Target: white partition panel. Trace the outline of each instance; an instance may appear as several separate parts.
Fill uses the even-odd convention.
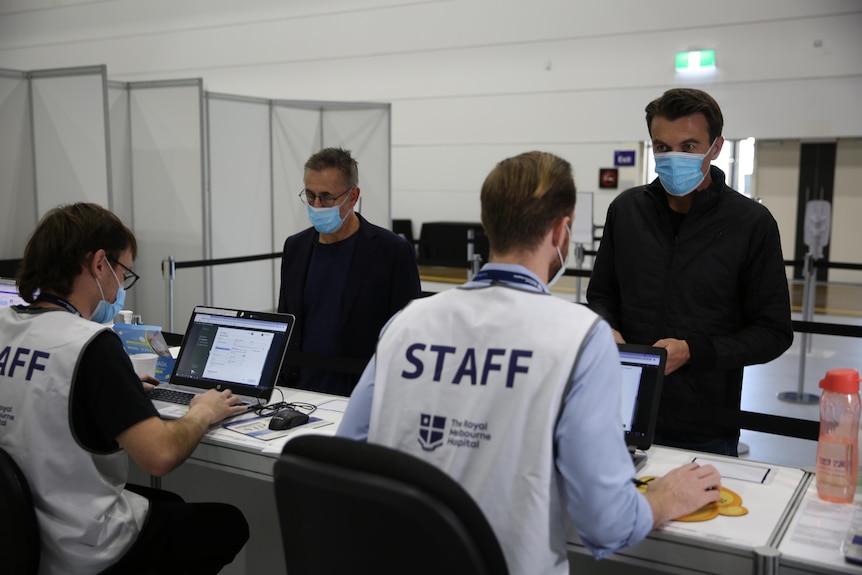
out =
[[[0,259],[16,259],[21,257],[28,237],[37,221],[34,177],[34,163],[27,76],[22,72],[0,70],[0,151],[0,205]]]
[[[319,106],[305,108],[282,103],[275,101],[272,110],[273,168],[274,213],[275,229],[274,245],[275,251],[280,251],[285,238],[310,226],[305,208],[298,197],[303,187],[304,164],[311,155],[322,147],[322,136],[320,128],[321,114]]]
[[[202,118],[203,90],[201,80],[184,81],[130,83],[131,150],[134,227],[139,243],[139,254],[135,269],[143,277],[135,287],[138,309],[145,323],[160,325],[167,329],[171,326],[166,313],[167,298],[160,262],[169,255],[179,262],[198,261],[206,257],[204,246],[204,188]],[[183,331],[194,306],[204,303],[204,274],[201,268],[177,269],[174,293],[173,331]]]
[[[39,216],[58,205],[79,201],[89,201],[111,208],[107,134],[106,72],[104,66],[31,72],[31,85],[37,196],[37,208]]]
[[[390,157],[390,112],[389,105],[374,105],[367,108],[346,104],[344,108],[333,105],[323,111],[323,147],[342,147],[350,150],[359,167],[360,205],[358,211],[371,222],[391,230],[391,207],[390,198],[391,180]]]
[[[273,231],[270,137],[270,106],[268,100],[243,98],[207,93],[208,138],[211,221],[211,258],[216,259],[272,253]],[[272,260],[258,261],[212,266],[212,305],[231,307],[255,310],[273,310],[277,306]]]
[[[273,224],[274,234],[272,248],[272,252],[281,252],[286,238],[310,226],[305,206],[301,202],[298,196],[303,188],[304,165],[309,156],[321,147],[320,112],[319,106],[301,107],[287,103],[275,101],[271,110],[272,132],[272,142]],[[272,263],[274,276],[274,289],[276,296],[276,304],[281,282],[280,275],[281,260],[276,260]]]
[[[129,106],[129,91],[126,83],[108,82],[107,90],[109,123],[109,146],[111,166],[111,194],[110,199],[113,212],[128,226],[132,229],[134,223],[132,204],[131,176],[132,174]],[[141,292],[136,288],[127,292],[125,308],[137,311],[137,294]]]

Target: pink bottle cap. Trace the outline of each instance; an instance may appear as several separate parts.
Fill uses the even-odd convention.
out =
[[[841,393],[858,393],[860,388],[860,376],[859,372],[853,369],[846,368],[828,370],[824,378],[819,382],[819,387],[829,391]]]

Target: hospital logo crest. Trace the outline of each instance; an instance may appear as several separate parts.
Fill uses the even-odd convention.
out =
[[[418,441],[423,450],[428,451],[433,451],[442,445],[446,426],[446,418],[441,416],[436,416],[428,414],[420,414],[419,438]]]

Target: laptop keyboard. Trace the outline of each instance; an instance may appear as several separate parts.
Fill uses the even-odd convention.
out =
[[[164,388],[157,387],[148,392],[148,397],[152,400],[156,400],[188,406],[196,394]],[[257,406],[243,400],[239,405],[251,409]]]
[[[185,405],[189,405],[195,394],[169,389],[156,387],[148,393],[150,399]]]

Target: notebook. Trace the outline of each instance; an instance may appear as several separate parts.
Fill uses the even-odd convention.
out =
[[[28,305],[19,295],[16,280],[9,278],[0,278],[0,308],[8,307],[14,305]]]
[[[291,314],[272,313],[199,306],[193,311],[167,384],[160,385],[149,395],[162,418],[173,419],[183,416],[188,408],[189,394],[200,394],[212,388],[219,390],[230,389],[233,394],[240,396],[249,409],[268,403],[276,383],[282,362],[296,318]],[[179,391],[185,398],[167,397]]]
[[[645,464],[647,456],[645,452],[652,444],[657,418],[667,356],[665,349],[645,345],[627,344],[618,344],[623,374],[621,413],[621,419],[625,435],[625,440],[637,471]]]

